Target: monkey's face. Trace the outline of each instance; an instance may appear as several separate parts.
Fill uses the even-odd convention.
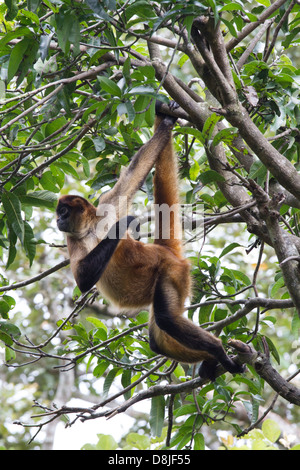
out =
[[[56,217],[58,229],[63,232],[67,232],[71,236],[78,237],[80,238],[86,234],[90,227],[91,222],[95,219],[95,207],[86,200],[78,196],[64,196],[59,200],[56,212]]]

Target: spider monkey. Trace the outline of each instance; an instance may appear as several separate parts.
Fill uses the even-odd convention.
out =
[[[157,102],[153,137],[135,154],[127,168],[122,172],[118,181],[110,191],[102,195],[97,209],[84,198],[73,195],[67,195],[60,198],[57,208],[57,223],[59,230],[67,233],[67,243],[73,275],[80,290],[86,292],[95,285],[105,298],[122,309],[141,309],[150,306],[149,335],[151,350],[180,362],[195,363],[203,361],[198,373],[203,377],[215,380],[216,364],[221,363],[224,368],[232,373],[243,372],[243,368],[227,355],[219,339],[184,317],[184,303],[191,291],[190,264],[183,256],[179,212],[179,199],[177,165],[172,139],[172,129],[176,121],[175,117],[161,113],[161,102]],[[134,217],[127,215],[133,196],[143,183],[155,164],[154,187],[154,200],[156,205],[171,207],[169,225],[169,238],[162,235],[161,213],[155,214],[155,223],[158,230],[153,244],[144,244],[129,235],[127,229],[135,221]],[[109,219],[110,212],[114,212],[115,220],[109,220],[110,231],[104,235],[98,227]]]

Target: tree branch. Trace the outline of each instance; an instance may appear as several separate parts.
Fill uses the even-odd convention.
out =
[[[300,273],[298,257],[299,257],[299,251],[297,247],[293,242],[293,239],[288,232],[281,227],[279,223],[279,208],[284,200],[284,196],[281,194],[274,194],[271,200],[261,187],[251,180],[250,185],[255,198],[256,198],[260,212],[261,217],[266,221],[267,228],[275,250],[282,271],[286,286],[289,292],[299,316],[300,318]]]
[[[213,41],[213,37],[210,24],[197,20],[194,21],[192,32],[197,48],[206,62],[208,73],[203,65],[197,68],[198,72],[212,93],[221,103],[224,109],[220,111],[233,126],[238,128],[241,136],[248,145],[279,183],[293,194],[296,198],[300,199],[300,176],[297,170],[291,162],[286,158],[267,140],[254,123],[250,117],[247,111],[239,101],[235,89],[228,84],[226,79],[213,56],[213,48],[210,50],[207,46],[207,42]],[[222,64],[222,70],[228,69],[223,62],[229,59],[223,55]],[[201,34],[197,30],[201,30]]]
[[[29,279],[16,283],[6,286],[0,286],[0,295],[2,292],[6,292],[10,290],[15,290],[26,286],[41,280],[42,279],[53,273],[66,266],[70,263],[70,259],[67,259],[62,262],[43,272]]]
[[[275,391],[282,397],[289,402],[299,406],[300,404],[300,390],[281,376],[271,365],[268,355],[255,351],[251,346],[236,340],[230,340],[229,344],[238,354],[239,359],[243,362],[253,366],[260,377],[264,379],[271,387]]]
[[[258,27],[263,23],[274,13],[283,5],[286,3],[286,0],[277,0],[269,7],[258,17],[258,21],[251,23],[247,24],[239,33],[238,31],[237,37],[232,37],[232,39],[226,44],[226,48],[227,52],[231,51],[235,47],[244,39],[248,36]]]

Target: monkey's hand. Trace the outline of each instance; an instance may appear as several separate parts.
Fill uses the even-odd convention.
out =
[[[172,122],[175,123],[177,119],[177,117],[172,114],[179,106],[175,101],[170,101],[170,102],[166,104],[159,100],[156,100],[155,107],[155,111],[157,116],[164,118],[169,117],[167,118],[171,118]],[[170,115],[169,111],[170,112],[172,113]]]

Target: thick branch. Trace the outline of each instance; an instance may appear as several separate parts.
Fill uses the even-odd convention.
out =
[[[220,57],[220,52],[215,52],[216,56],[212,53],[215,51],[214,42],[214,37],[218,36],[218,45],[221,39],[216,27],[212,33],[212,24],[196,19],[192,31],[194,40],[198,49],[206,63],[206,67],[202,65],[196,69],[205,83],[213,94],[221,103],[225,109],[222,112],[231,125],[238,128],[241,136],[248,145],[279,183],[293,194],[296,198],[300,199],[300,175],[292,163],[275,149],[272,145],[264,136],[253,122],[247,111],[239,101],[236,91],[227,81],[229,62],[227,57],[222,53],[221,67],[216,63],[216,57]],[[211,43],[211,49],[207,46]]]
[[[286,0],[277,0],[260,15],[257,22],[252,22],[246,25],[237,35],[237,37],[233,37],[226,45],[226,49],[228,52],[230,51],[245,38],[253,31],[262,24],[270,17],[283,5],[286,3]]]
[[[256,45],[260,40],[270,26],[274,20],[269,20],[265,22],[260,30],[256,35],[251,41],[244,52],[241,56],[236,64],[236,67],[239,72],[243,66],[246,62],[249,56],[253,51]]]
[[[300,318],[300,273],[298,257],[299,257],[299,250],[293,241],[294,239],[289,233],[280,226],[279,221],[280,216],[279,209],[284,200],[283,194],[274,194],[271,200],[268,196],[254,181],[249,181],[252,187],[253,193],[257,200],[261,216],[265,220],[271,240],[280,264],[285,282],[287,288],[289,292],[299,316]]]
[[[292,0],[289,6],[280,20],[275,30],[275,32],[273,38],[269,47],[264,56],[264,60],[266,63],[268,59],[271,54],[274,47],[276,43],[277,38],[280,31],[287,19],[293,8],[296,3],[296,0]]]
[[[243,362],[247,363],[250,365],[254,366],[256,371],[272,388],[276,392],[290,403],[300,406],[300,390],[292,384],[285,380],[271,365],[269,357],[266,355],[256,351],[249,345],[237,340],[230,340],[229,344],[238,354],[239,359]]]
[[[230,107],[227,108],[226,119],[234,126],[238,128],[242,137],[252,150],[275,178],[284,187],[297,198],[300,199],[300,175],[292,163],[282,155],[272,145],[264,136],[253,122],[245,108],[239,103],[230,108]]]
[[[236,99],[235,87],[230,65],[227,58],[227,54],[221,30],[220,29],[220,25],[215,26],[214,19],[210,19],[206,17],[199,17],[194,20],[192,31],[192,35],[199,51],[204,59],[207,66],[223,97],[226,102],[234,102]]]
[[[150,42],[148,45],[153,67],[155,68],[157,80],[163,81],[163,86],[169,94],[180,106],[189,115],[191,120],[199,130],[202,130],[205,122],[211,113],[207,106],[201,103],[195,102],[191,96],[183,90],[170,72],[168,72],[164,63],[161,58],[159,46]],[[240,181],[235,175],[227,170],[228,166],[227,159],[223,145],[219,145],[206,150],[210,167],[224,177],[224,181],[218,182],[219,187],[226,198],[234,207],[238,207],[249,204],[251,200],[246,190],[241,186]],[[258,236],[267,243],[271,244],[270,239],[263,223],[256,217],[255,217],[247,210],[241,213],[242,218],[246,223],[249,231]]]

